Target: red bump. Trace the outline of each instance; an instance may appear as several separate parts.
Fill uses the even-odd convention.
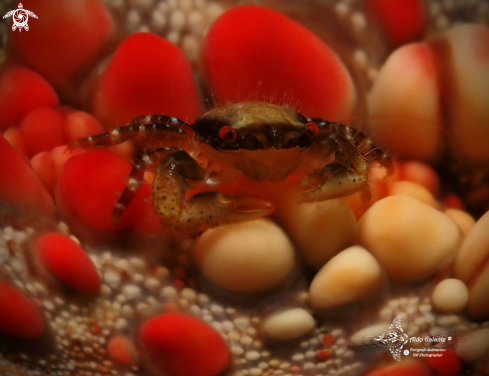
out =
[[[13,147],[0,135],[0,174],[2,182],[0,185],[0,223],[4,221],[17,225],[23,225],[34,222],[39,223],[44,220],[55,221],[55,207],[53,199],[44,187],[31,168],[25,156]]]
[[[16,148],[26,156],[29,154],[24,138],[22,134],[22,133],[18,127],[11,127],[7,129],[6,129],[4,133],[3,132],[3,137],[13,146]]]
[[[437,376],[454,376],[458,375],[462,368],[460,360],[452,350],[446,349],[445,351],[433,352],[429,353],[432,354],[440,355],[442,356],[423,358],[423,359],[436,373]]]
[[[76,149],[71,151],[67,150],[66,144],[55,148],[49,152],[42,152],[35,155],[31,158],[31,166],[37,176],[49,193],[54,196],[54,186],[58,179],[61,170],[66,161],[72,157],[78,155],[85,153],[85,151],[81,149]]]
[[[330,357],[331,353],[331,351],[329,350],[317,350],[316,353],[316,357],[319,362],[320,362],[324,361]]]
[[[33,170],[48,192],[53,196],[53,191],[56,180],[55,170],[54,166],[54,162],[52,156],[50,152],[45,151],[37,154],[31,158],[31,165]]]
[[[163,114],[177,117],[188,122],[192,123],[198,114],[200,106],[191,68],[183,53],[170,42],[158,36],[148,33],[136,33],[124,40],[118,48],[106,70],[101,77],[91,101],[93,112],[97,118],[101,120],[105,127],[110,129],[124,125],[134,118],[139,116],[151,114]]]
[[[107,352],[111,359],[118,363],[125,365],[130,365],[135,362],[134,355],[134,348],[130,340],[125,337],[118,336],[112,338],[109,342],[107,346]]]
[[[174,313],[167,313],[146,321],[141,330],[141,339],[154,363],[164,372],[172,376],[216,376],[220,374],[228,367],[230,360],[230,354],[226,344],[218,332],[205,323],[190,316]]]
[[[420,0],[365,0],[367,8],[371,10],[378,22],[387,39],[393,44],[397,46],[421,39],[426,27],[426,16],[423,4]]]
[[[334,336],[331,334],[325,334],[323,338],[323,345],[327,347],[331,347],[334,341]]]
[[[345,67],[332,50],[317,37],[300,25],[288,18],[272,10],[255,6],[244,6],[229,10],[216,20],[207,34],[203,49],[203,62],[213,92],[220,103],[254,100],[274,100],[279,103],[289,103],[300,110],[307,116],[331,119],[341,119],[350,118],[356,95],[352,81]]]
[[[11,32],[11,40],[15,51],[57,88],[64,90],[70,84],[70,80],[90,63],[94,62],[100,54],[115,30],[115,26],[109,12],[102,2],[98,0],[78,0],[68,1],[46,0],[22,0],[24,8],[36,14],[39,19],[29,18],[29,32]]]
[[[364,376],[432,376],[432,375],[429,369],[424,363],[417,361],[402,361],[402,362],[390,365],[373,371]]]
[[[31,156],[43,151],[48,151],[57,146],[64,145],[62,129],[61,117],[58,111],[54,109],[46,107],[40,107],[30,112],[22,121],[19,128],[23,136],[28,150]]]
[[[464,210],[464,205],[462,199],[457,195],[453,193],[451,193],[444,197],[444,198],[442,202],[443,206],[447,207],[448,208],[455,209]]]
[[[8,284],[0,281],[0,331],[14,337],[26,339],[31,339],[39,337],[44,332],[44,322],[41,315],[33,303],[22,293]]]
[[[64,140],[67,145],[79,139],[98,134],[104,133],[105,131],[101,123],[92,115],[86,112],[74,110],[73,108],[63,106],[59,110],[61,115]]]
[[[410,161],[399,164],[399,180],[405,180],[417,183],[423,186],[431,192],[435,197],[438,193],[439,185],[439,178],[436,172],[433,168],[426,164],[422,162],[416,161]]]
[[[62,234],[56,233],[49,233],[40,236],[36,243],[36,253],[40,260],[55,277],[67,286],[79,292],[84,293],[95,292],[99,290],[101,282],[98,274],[92,262],[86,253],[76,242]]]
[[[6,69],[0,75],[0,104],[0,130],[3,130],[10,126],[20,122],[25,115],[37,107],[54,107],[58,105],[58,99],[56,93],[46,80],[38,74],[26,68],[18,66],[14,66]]]
[[[131,170],[131,165],[120,157],[108,151],[102,150],[94,150],[69,159],[62,168],[55,189],[55,196],[58,207],[59,214],[73,230],[82,235],[99,235],[103,236],[120,234],[122,230],[130,230],[145,234],[154,234],[163,231],[163,227],[155,213],[150,198],[151,188],[145,183],[128,206],[120,219],[116,228],[112,222],[111,215],[114,206],[125,187]]]

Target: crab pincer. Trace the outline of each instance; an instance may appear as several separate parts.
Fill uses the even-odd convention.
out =
[[[185,202],[185,193],[187,189],[186,180],[204,180],[206,173],[189,155],[182,151],[177,151],[168,156],[158,165],[153,186],[153,205],[163,224],[174,229],[190,231],[200,231],[226,224],[261,218],[273,212],[274,206],[268,201],[257,199],[224,194],[217,192],[205,192],[196,194]]]

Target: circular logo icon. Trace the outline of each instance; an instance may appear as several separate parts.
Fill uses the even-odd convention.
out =
[[[409,355],[409,350],[406,349],[403,351],[404,355]]]

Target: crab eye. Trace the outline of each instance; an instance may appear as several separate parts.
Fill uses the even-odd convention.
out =
[[[308,137],[312,139],[312,138],[316,137],[319,132],[319,128],[317,124],[311,121],[307,123],[306,123],[304,127],[305,130]]]
[[[219,133],[219,137],[224,141],[228,143],[235,142],[238,136],[236,131],[233,127],[229,126],[224,126],[220,128]]]

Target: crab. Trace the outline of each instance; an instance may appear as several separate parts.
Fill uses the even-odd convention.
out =
[[[112,218],[115,224],[142,184],[145,170],[151,169],[155,171],[152,192],[153,205],[162,223],[173,230],[200,231],[226,224],[260,218],[274,212],[274,205],[266,200],[220,193],[214,190],[198,193],[187,199],[186,195],[193,188],[200,185],[214,187],[236,178],[244,176],[255,181],[270,181],[279,182],[290,176],[300,177],[294,188],[297,199],[301,202],[311,202],[333,199],[359,192],[364,202],[370,201],[369,178],[369,164],[375,161],[387,169],[391,168],[391,159],[359,131],[346,125],[315,118],[308,118],[287,105],[279,105],[263,102],[229,103],[210,110],[191,124],[171,116],[154,115],[138,117],[125,126],[113,130],[107,133],[80,139],[71,144],[70,148],[115,145],[137,136],[145,141],[146,148],[135,161],[126,186],[112,212]]]

